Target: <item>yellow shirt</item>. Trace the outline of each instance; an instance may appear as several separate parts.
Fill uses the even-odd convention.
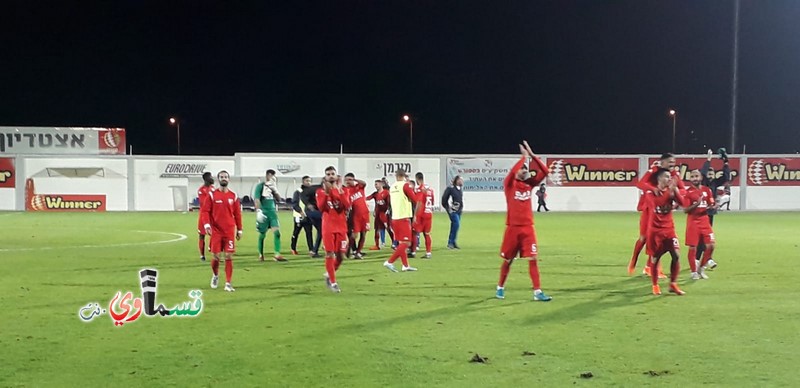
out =
[[[407,182],[399,181],[401,182],[396,182],[390,186],[390,197],[392,213],[391,216],[392,220],[398,220],[412,217],[412,203],[407,197],[403,190],[404,186]]]

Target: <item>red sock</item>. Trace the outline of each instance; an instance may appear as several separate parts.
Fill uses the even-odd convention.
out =
[[[226,282],[230,284],[232,276],[233,270],[233,261],[230,259],[226,259],[225,262],[225,268]]]
[[[504,287],[504,285],[507,279],[510,269],[510,267],[513,261],[511,260],[503,260],[501,264],[500,273],[500,278],[498,284],[499,287]]]
[[[706,265],[709,260],[711,259],[714,249],[713,245],[712,247],[707,247],[703,254],[703,256],[701,262],[701,267]]]
[[[212,271],[215,276],[218,276],[219,274],[219,268],[220,260],[216,258],[215,258],[211,260],[211,265]]]
[[[389,263],[392,264],[395,262],[400,255],[401,248],[399,245],[393,252],[389,259],[388,260]]]
[[[198,243],[198,248],[201,256],[205,257],[205,242],[204,238],[199,238]]]
[[[648,260],[648,266],[649,266],[651,271],[651,275],[652,285],[658,285],[658,267],[657,262],[653,260],[655,259],[652,259]]]
[[[687,257],[691,271],[692,272],[697,272],[697,268],[695,259],[696,255],[696,247],[692,246],[690,246],[688,252],[688,257]]]
[[[366,234],[364,234],[359,237],[359,240],[357,252],[362,252],[364,245],[366,237]]]
[[[673,283],[677,282],[678,275],[680,269],[679,260],[673,259],[671,263],[671,267],[670,280]]]
[[[425,237],[426,251],[428,253],[430,253],[432,250],[432,239],[430,235],[430,234],[427,233],[423,236]]]
[[[400,259],[404,267],[408,267],[409,266],[408,257],[405,247],[407,246],[402,245],[402,243],[400,248],[399,246],[397,250],[400,252]]]
[[[636,241],[631,262],[633,266],[634,267],[635,267],[637,262],[638,262],[638,258],[642,250],[645,245],[645,241],[640,239]]]
[[[415,253],[417,249],[417,240],[418,234],[414,233],[412,233],[412,239],[410,247],[410,251],[413,253]]]
[[[335,258],[326,256],[325,263],[327,273],[331,283],[336,283],[335,273],[336,269],[336,263],[335,265],[336,260]]]
[[[376,247],[380,247],[380,242],[379,231],[377,228],[374,233],[374,239],[375,245]]]
[[[540,276],[538,268],[538,263],[536,259],[529,260],[529,273],[533,286],[534,290],[540,289]]]

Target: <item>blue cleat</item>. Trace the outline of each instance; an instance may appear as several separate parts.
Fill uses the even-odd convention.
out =
[[[537,291],[539,292],[534,292],[533,299],[534,301],[538,301],[547,302],[552,300],[552,298],[541,291]]]
[[[504,289],[502,288],[498,288],[496,291],[496,295],[495,295],[497,299],[504,299]]]

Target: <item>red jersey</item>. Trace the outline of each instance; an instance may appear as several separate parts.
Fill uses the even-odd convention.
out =
[[[531,172],[535,171],[535,175],[524,181],[516,180],[516,172],[522,167],[526,160],[523,156],[510,170],[508,175],[504,180],[504,189],[507,205],[507,216],[506,225],[511,226],[526,226],[533,225],[532,199],[532,189],[538,186],[540,182],[544,180],[547,175],[548,167],[536,156],[531,163]]]
[[[349,197],[346,191],[342,195],[335,189],[330,189],[330,194],[326,194],[325,189],[319,188],[316,194],[317,207],[322,213],[322,233],[348,233],[347,220],[347,210],[351,205]]]
[[[366,202],[366,198],[364,190],[365,186],[357,183],[356,186],[349,186],[345,188],[345,192],[349,197],[349,198],[354,214],[369,214],[369,210]]]
[[[639,200],[637,206],[637,211],[645,211],[646,202],[646,198],[643,190],[639,190]]]
[[[684,197],[679,193],[673,196],[669,189],[661,190],[655,187],[654,190],[647,190],[645,193],[647,203],[645,208],[651,213],[649,233],[653,233],[658,229],[674,230],[674,222],[672,214],[675,203],[684,206]]]
[[[385,213],[388,211],[390,198],[389,191],[385,189],[379,192],[378,191],[374,192],[367,197],[366,200],[375,200],[375,210],[376,214]]]
[[[227,232],[233,230],[242,230],[241,204],[237,195],[232,191],[214,190],[216,191],[209,191],[208,195],[201,206],[201,221],[204,226],[211,226],[212,230]]]
[[[198,197],[198,203],[202,206],[206,198],[210,192],[214,192],[216,188],[212,185],[208,186],[204,185],[199,188],[197,193]]]
[[[707,211],[709,207],[714,205],[715,201],[710,189],[705,186],[701,186],[698,188],[691,186],[687,189],[685,200],[687,207],[690,206],[696,202],[699,202],[698,206],[689,212],[687,218],[687,224],[692,223],[696,226],[710,228],[711,226]]]
[[[416,202],[418,203],[416,211],[416,216],[428,217],[432,217],[434,211],[435,199],[434,192],[432,188],[426,184],[421,185],[414,189],[417,194],[417,198]],[[418,206],[420,202],[422,206]],[[427,193],[425,190],[428,189]]]

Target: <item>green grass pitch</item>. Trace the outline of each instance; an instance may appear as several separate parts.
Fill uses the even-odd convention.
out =
[[[638,213],[563,213],[536,214],[543,289],[555,299],[548,303],[532,302],[527,267],[523,261],[512,267],[504,300],[493,299],[500,261],[497,254],[504,228],[504,214],[464,214],[459,252],[444,249],[449,225],[444,214],[435,216],[433,260],[411,259],[417,273],[391,273],[381,266],[389,251],[369,251],[365,261],[345,260],[338,274],[342,294],[329,293],[323,282],[323,260],[287,255],[290,263],[257,262],[253,213],[245,213],[245,236],[238,246],[233,283],[236,293],[209,289],[210,265],[199,261],[196,245],[196,213],[108,213],[86,214],[0,213],[0,386],[176,386],[399,387],[594,386],[797,386],[793,370],[800,362],[800,307],[796,268],[800,254],[800,213],[722,213],[715,221],[718,267],[707,280],[690,281],[686,259],[682,256],[680,281],[687,296],[650,296],[650,282],[640,275],[628,277],[625,270],[638,230]],[[116,328],[107,314],[87,323],[80,321],[77,310],[91,301],[107,306],[116,291],[139,291],[139,268],[159,269],[158,300],[169,306],[188,300],[189,289],[203,290],[204,311],[196,318],[145,318]],[[281,213],[284,254],[289,251],[290,213]],[[676,213],[677,233],[682,241],[685,215]],[[489,358],[486,364],[468,362],[476,353]],[[176,238],[163,232],[183,234],[186,240],[155,243]],[[271,252],[272,237],[268,235],[266,252]]]

